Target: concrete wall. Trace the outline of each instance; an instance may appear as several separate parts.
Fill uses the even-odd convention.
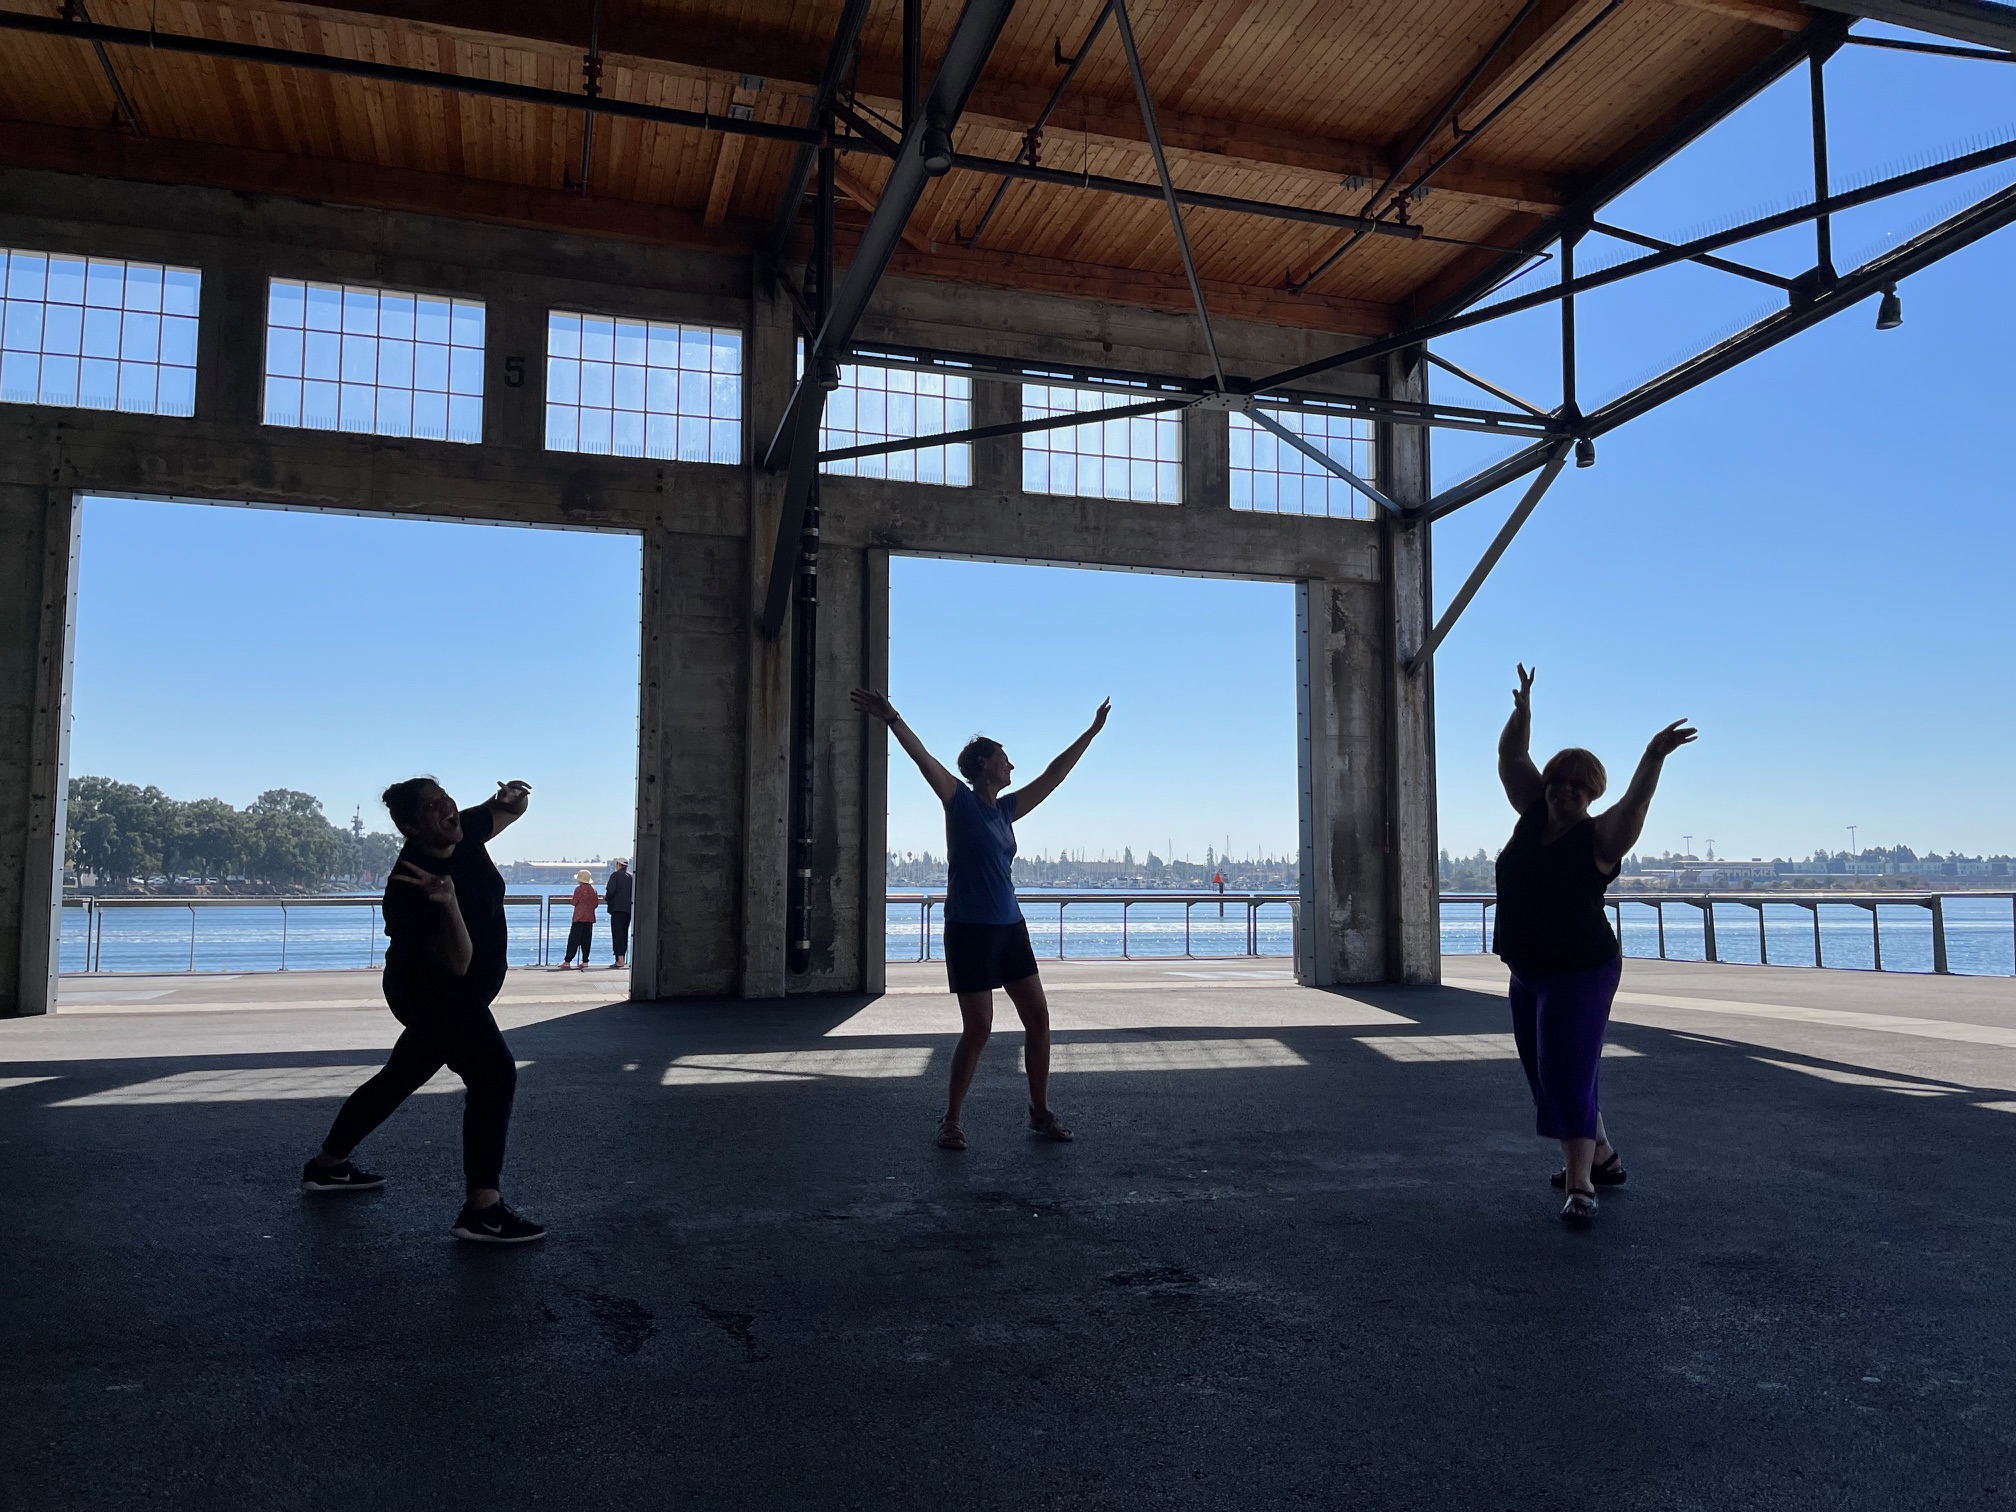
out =
[[[787,978],[784,959],[788,799],[789,638],[769,643],[755,629],[781,502],[780,482],[759,469],[550,453],[543,449],[544,318],[553,306],[736,326],[746,332],[745,445],[752,456],[767,443],[793,384],[794,340],[787,311],[738,259],[272,199],[35,173],[0,173],[0,245],[194,264],[204,275],[197,417],[180,419],[0,404],[0,860],[0,1012],[37,1012],[47,1003],[49,857],[60,825],[61,674],[65,661],[73,496],[102,492],[636,533],[644,542],[635,994],[644,997],[878,987],[886,751],[846,705],[846,689],[887,674],[887,557],[893,552],[1105,566],[1300,582],[1311,605],[1301,644],[1310,666],[1304,846],[1323,859],[1305,880],[1309,976],[1324,981],[1417,977],[1433,968],[1420,901],[1433,893],[1432,734],[1425,694],[1397,685],[1393,656],[1424,610],[1427,555],[1372,524],[1239,513],[1226,506],[1224,414],[1186,414],[1185,505],[1149,505],[1024,494],[1015,440],[976,446],[974,487],[959,489],[845,478],[826,479],[819,679],[818,870],[813,971]],[[487,302],[485,441],[480,447],[277,428],[260,424],[265,287],[274,274],[464,293]],[[1197,371],[1194,322],[1066,300],[891,281],[878,296],[863,338],[1146,370]],[[1234,369],[1257,371],[1326,351],[1329,337],[1228,323],[1218,339]],[[1392,432],[1381,458],[1405,496],[1425,492],[1425,452],[1415,462]],[[1422,379],[1398,372],[1335,378],[1338,391],[1418,393]],[[976,412],[1016,414],[1014,385],[980,382]]]

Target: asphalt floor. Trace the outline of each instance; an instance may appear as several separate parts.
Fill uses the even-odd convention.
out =
[[[522,1068],[506,1195],[552,1234],[515,1251],[457,1243],[459,1089],[447,1078],[418,1094],[359,1153],[391,1180],[383,1193],[303,1197],[297,1175],[344,1095],[373,1070],[396,1031],[367,974],[67,979],[59,1014],[0,1023],[1,1505],[10,1508],[1186,1508],[1879,1509],[2016,1507],[2016,983],[1630,961],[1604,1067],[1604,1105],[1631,1176],[1582,1234],[1556,1222],[1556,1147],[1535,1137],[1494,962],[1454,957],[1442,988],[1303,990],[1274,963],[1046,963],[1059,1045],[1053,1102],[1079,1137],[1053,1145],[1024,1129],[1015,1018],[1004,1000],[956,1155],[931,1143],[957,1018],[936,967],[895,967],[883,998],[632,1004],[614,973],[514,973],[498,1011]]]

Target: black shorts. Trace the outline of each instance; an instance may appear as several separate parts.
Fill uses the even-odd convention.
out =
[[[992,924],[947,921],[942,929],[950,992],[959,993],[986,991],[1037,975],[1037,967],[1026,923]]]

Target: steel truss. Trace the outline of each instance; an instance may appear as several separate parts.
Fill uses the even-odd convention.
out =
[[[1171,184],[1123,0],[1113,0],[1073,57],[1058,56],[1073,69],[1109,19],[1116,23],[1136,84],[1159,181],[1127,189],[1166,200],[1213,369],[1205,377],[1020,360],[937,348],[863,343],[850,350],[852,360],[928,368],[979,379],[1049,383],[1140,394],[1140,402],[1103,410],[983,426],[817,453],[822,463],[1200,408],[1236,409],[1372,500],[1403,526],[1427,525],[1535,472],[1539,474],[1407,668],[1423,668],[1572,455],[1578,466],[1593,465],[1596,438],[1876,293],[1894,293],[1896,283],[2016,220],[2016,187],[1992,194],[1913,239],[1844,274],[1833,266],[1832,216],[2016,158],[2016,141],[2001,143],[1838,193],[1829,184],[1824,64],[1850,37],[1848,15],[1825,15],[1654,144],[1565,207],[1479,279],[1413,325],[1345,351],[1263,376],[1228,375],[1222,367],[1182,222],[1181,205],[1197,202]],[[1613,200],[1755,95],[1801,66],[1810,77],[1814,190],[1810,202],[1678,244],[1599,218]],[[1684,262],[1770,286],[1786,296],[1786,307],[1591,412],[1580,409],[1576,379],[1576,297]],[[1271,416],[1273,410],[1345,414],[1380,423],[1529,436],[1531,444],[1418,505],[1401,505]],[[1426,349],[1429,341],[1551,304],[1560,310],[1563,403],[1544,409]],[[1331,394],[1306,388],[1307,381],[1410,349],[1512,407],[1504,410]],[[1757,238],[1804,224],[1814,227],[1814,263],[1797,277],[1780,275],[1720,254]],[[1368,235],[1401,230],[1386,215],[1407,198],[1392,193],[1419,147],[1372,197],[1344,245],[1298,284],[1302,287]],[[1643,255],[1594,272],[1576,272],[1577,246],[1593,234],[1647,249]],[[1900,0],[1926,13],[1951,6],[1960,19],[1942,33],[1984,42],[1982,8],[1965,0]],[[1556,247],[1556,281],[1523,294],[1501,295],[1504,286],[1548,257]],[[1900,45],[1997,61],[2016,61],[2016,54],[1935,44]],[[1463,90],[1445,106],[1437,125],[1458,114]],[[1523,21],[1523,10],[1486,61]],[[1467,143],[1495,114],[1463,136]]]

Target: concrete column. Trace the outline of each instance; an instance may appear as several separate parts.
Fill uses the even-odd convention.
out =
[[[886,989],[886,872],[889,739],[882,730],[866,730],[860,753],[861,991],[877,995]],[[889,552],[872,547],[863,553],[860,656],[864,684],[886,690],[889,667]],[[866,724],[855,714],[856,724]]]
[[[749,448],[748,552],[745,568],[746,713],[739,949],[736,991],[745,998],[777,998],[786,994],[789,840],[790,622],[773,642],[761,635],[760,620],[783,503],[784,477],[763,472],[760,461],[786,409],[795,382],[796,338],[789,310],[760,270],[752,273],[752,319],[745,351],[746,438]]]
[[[1229,411],[1194,408],[1181,412],[1183,502],[1187,506],[1227,509],[1230,505],[1229,466]]]
[[[1020,490],[1022,478],[1022,437],[1008,436],[973,443],[973,484],[976,489]],[[973,426],[1018,423],[1023,418],[1021,402],[1022,386],[1018,383],[987,380],[976,377],[973,381]]]
[[[1297,979],[1316,986],[1390,979],[1385,936],[1384,760],[1385,689],[1382,677],[1382,594],[1379,584],[1334,578],[1305,580],[1297,584],[1297,661],[1301,831],[1300,934],[1297,952]]]
[[[486,307],[486,366],[484,380],[484,439],[486,446],[543,450],[545,430],[544,403],[547,311],[541,301],[516,299],[491,301]]]
[[[201,290],[196,413],[200,420],[258,424],[263,419],[265,342],[270,267],[257,248],[234,249],[234,255],[204,265]]]
[[[79,512],[68,489],[0,486],[0,674],[0,1017],[50,1012],[56,1000],[69,724],[65,696],[74,632],[75,577]]]
[[[1381,553],[1387,645],[1382,674],[1387,688],[1385,786],[1386,978],[1427,984],[1440,980],[1438,847],[1432,663],[1409,675],[1404,666],[1424,642],[1433,622],[1430,528],[1424,524],[1406,524],[1383,515]],[[1432,494],[1427,429],[1384,424],[1380,427],[1380,484],[1403,508],[1424,505]],[[1386,360],[1386,397],[1423,404],[1428,400],[1427,364],[1418,349],[1394,354]]]

